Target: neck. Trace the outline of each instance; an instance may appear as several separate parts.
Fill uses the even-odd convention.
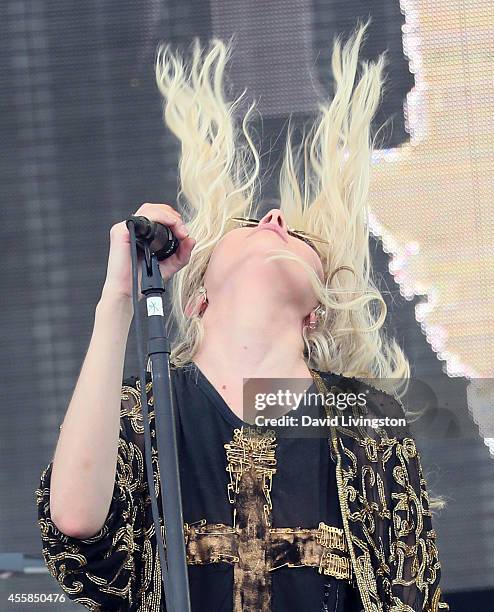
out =
[[[276,301],[260,300],[258,295],[253,293],[249,295],[232,295],[214,304],[210,303],[203,315],[204,334],[202,344],[192,359],[205,373],[222,380],[232,382],[239,382],[242,378],[271,377],[311,377],[303,355],[302,320],[292,307]]]

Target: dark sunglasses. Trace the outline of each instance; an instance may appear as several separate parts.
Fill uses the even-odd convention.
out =
[[[287,232],[290,236],[292,236],[301,240],[307,244],[312,248],[320,255],[322,255],[317,248],[316,243],[328,244],[328,242],[317,236],[312,235],[300,230],[289,228],[288,227]],[[239,223],[243,226],[248,226],[252,227],[258,225],[260,221],[256,219],[247,218],[239,217],[231,217],[228,219]]]

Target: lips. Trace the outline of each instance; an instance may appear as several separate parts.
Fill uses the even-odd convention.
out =
[[[258,226],[255,231],[268,230],[272,231],[278,234],[285,242],[287,241],[286,237],[282,231],[278,226],[274,224],[270,224],[266,223],[267,224],[258,225]]]

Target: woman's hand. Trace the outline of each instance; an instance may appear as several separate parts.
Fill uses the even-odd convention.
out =
[[[124,220],[112,226],[110,230],[110,248],[107,267],[107,274],[103,290],[104,294],[110,294],[115,298],[132,301],[132,267],[130,243],[130,233]],[[164,281],[168,280],[179,270],[189,262],[192,250],[196,243],[194,239],[188,235],[188,230],[182,221],[181,216],[172,206],[165,204],[144,203],[133,215],[138,216],[143,216],[152,221],[158,222],[170,228],[175,236],[179,241],[179,247],[175,253],[158,264]],[[143,297],[141,293],[141,267],[139,264],[138,277],[138,290],[139,300]],[[138,262],[142,261],[143,256],[142,252],[138,250]]]

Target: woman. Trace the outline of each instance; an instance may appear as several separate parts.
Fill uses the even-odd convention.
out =
[[[369,128],[380,98],[383,62],[363,63],[357,78],[358,54],[365,28],[361,26],[343,48],[337,40],[332,61],[336,86],[333,101],[321,107],[321,115],[303,144],[304,187],[298,186],[298,157],[293,155],[289,137],[280,177],[280,205],[255,219],[259,156],[247,128],[252,106],[241,122],[247,148],[241,148],[232,116],[238,101],[226,103],[221,84],[230,49],[216,39],[207,55],[195,44],[190,71],[179,56],[162,47],[156,65],[157,83],[165,99],[163,118],[181,142],[180,175],[184,217],[167,204],[143,204],[136,213],[170,226],[181,243],[176,254],[159,264],[164,280],[173,279],[173,315],[179,331],[171,357],[171,375],[178,416],[178,438],[189,580],[193,611],[392,611],[449,609],[441,599],[440,570],[427,490],[414,440],[403,430],[332,427],[317,435],[303,436],[280,426],[256,427],[243,405],[243,379],[263,378],[303,379],[305,391],[365,392],[365,408],[351,407],[354,416],[404,415],[397,393],[409,373],[408,363],[397,343],[386,339],[381,329],[386,313],[384,301],[371,279],[366,215],[371,151]],[[143,430],[139,381],[134,377],[122,381],[125,348],[132,314],[129,236],[124,222],[112,226],[107,276],[96,312],[92,339],[63,424],[53,461],[43,472],[37,498],[43,553],[50,571],[70,597],[92,610],[165,610],[143,455]],[[301,402],[296,409],[307,417],[334,416],[333,408]],[[156,491],[159,495],[156,443],[152,436]],[[146,394],[152,407],[152,380],[148,373]],[[366,384],[363,378],[380,379],[377,386]],[[376,301],[382,306],[378,317],[371,306]]]

